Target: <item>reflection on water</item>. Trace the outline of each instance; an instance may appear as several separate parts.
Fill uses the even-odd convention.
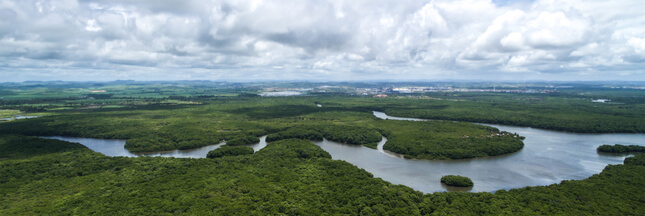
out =
[[[111,157],[118,156],[132,157],[145,156],[153,156],[183,158],[205,158],[208,152],[218,148],[226,143],[220,143],[213,145],[206,146],[194,149],[165,151],[159,152],[137,153],[133,153],[124,148],[125,140],[116,140],[85,138],[66,137],[54,136],[42,137],[44,138],[57,139],[66,141],[79,143],[95,151]],[[245,145],[251,147],[256,151],[263,148],[267,145],[265,140],[267,136],[264,136],[260,138],[260,142],[256,144]]]
[[[643,145],[645,134],[583,134],[567,133],[523,127],[485,124],[507,131],[519,134],[526,137],[524,148],[519,152],[496,157],[461,160],[415,160],[403,159],[399,155],[383,150],[383,146],[387,141],[386,137],[379,143],[376,150],[362,146],[337,143],[327,140],[319,141],[314,143],[330,153],[333,159],[346,161],[366,170],[375,176],[396,184],[402,184],[426,193],[440,191],[492,191],[530,186],[547,185],[559,182],[563,180],[584,179],[601,172],[607,164],[621,164],[627,155],[618,155],[598,154],[595,149],[602,144],[610,144]],[[179,150],[163,152],[134,154],[124,149],[125,140],[109,140],[82,138],[54,137],[47,137],[80,143],[93,150],[109,156],[150,156],[204,158],[208,151],[218,148],[223,144],[218,144],[190,150]],[[476,184],[471,188],[457,188],[445,186],[440,183],[440,178],[445,175],[460,175],[470,177]],[[265,135],[258,144],[247,145],[258,151],[267,145]],[[420,120],[412,118],[401,118],[391,117],[379,112],[373,112],[378,117],[399,120]]]

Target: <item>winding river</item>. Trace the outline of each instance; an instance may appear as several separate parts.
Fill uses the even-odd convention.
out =
[[[126,157],[130,157],[149,156],[153,157],[157,156],[164,157],[187,158],[206,158],[207,153],[212,150],[216,149],[226,143],[224,142],[194,149],[182,150],[178,150],[155,152],[133,153],[124,148],[126,140],[110,139],[81,138],[73,137],[50,136],[42,136],[45,138],[55,139],[79,143],[87,147],[96,152],[98,152],[111,157],[121,156]],[[267,144],[265,140],[267,136],[262,136],[259,143],[247,145],[257,151],[265,147]]]
[[[484,124],[525,136],[524,147],[520,152],[495,157],[461,160],[411,160],[401,158],[395,154],[383,150],[383,146],[387,141],[386,137],[379,143],[377,150],[362,146],[343,144],[325,140],[314,143],[330,153],[333,159],[346,161],[371,173],[375,176],[395,184],[402,184],[425,193],[444,191],[470,191],[474,192],[485,191],[491,192],[495,190],[554,184],[564,180],[580,180],[601,172],[607,164],[621,164],[627,155],[598,154],[595,149],[602,144],[612,144],[643,145],[645,134],[582,134],[561,132],[524,127]],[[124,148],[125,140],[113,140],[61,137],[45,137],[80,143],[95,151],[111,156],[124,156],[128,157],[145,156],[157,156],[185,158],[204,158],[208,151],[221,147],[222,143],[196,149],[134,154]],[[476,185],[471,188],[455,188],[442,185],[439,180],[441,176],[451,174],[469,176]],[[391,117],[381,112],[374,112],[375,116],[381,119],[423,121],[424,119]],[[259,144],[248,145],[257,151],[266,146],[265,135]]]

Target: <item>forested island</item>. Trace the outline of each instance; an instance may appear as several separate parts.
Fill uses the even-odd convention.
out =
[[[629,89],[622,92],[586,86],[556,93],[514,93],[496,92],[474,93],[432,91],[415,93],[378,92],[389,97],[378,97],[348,88],[326,88],[320,92],[310,83],[301,84],[303,89],[313,89],[296,97],[259,97],[265,86],[287,84],[257,84],[250,86],[198,82],[177,84],[159,83],[85,83],[1,84],[0,114],[39,116],[35,118],[0,121],[0,215],[52,214],[134,214],[143,215],[178,214],[265,214],[434,215],[511,214],[622,215],[645,211],[642,201],[645,197],[645,155],[629,156],[622,165],[609,165],[600,173],[583,180],[566,180],[553,185],[474,193],[422,193],[402,185],[394,185],[344,161],[333,160],[328,152],[311,142],[325,139],[345,144],[373,148],[385,137],[383,148],[410,159],[451,160],[498,156],[521,151],[524,146],[522,134],[509,133],[493,127],[468,122],[481,122],[536,127],[562,131],[592,133],[609,132],[644,133],[645,101],[643,92]],[[226,146],[211,151],[206,159],[191,159],[148,157],[110,157],[94,152],[80,144],[41,138],[36,136],[63,136],[127,140],[125,148],[133,152],[161,151],[196,148],[226,142]],[[392,116],[426,118],[432,121],[402,121],[378,119],[371,111],[383,111]],[[245,145],[259,142],[259,137],[265,135],[268,145],[257,152]],[[591,102],[590,97],[610,98],[616,104]],[[639,149],[635,147],[608,146],[603,149]]]
[[[470,178],[462,176],[454,175],[446,175],[441,178],[441,182],[449,186],[460,187],[472,187],[474,184],[472,180]]]
[[[600,146],[597,148],[598,152],[609,153],[628,153],[645,152],[645,146],[631,145],[626,145],[616,144],[614,145],[604,145]]]

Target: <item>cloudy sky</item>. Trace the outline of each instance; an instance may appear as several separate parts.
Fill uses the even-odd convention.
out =
[[[640,0],[595,1],[535,0],[437,0],[431,1],[409,0],[384,1],[380,0],[230,0],[213,1],[169,0],[0,0],[0,82],[32,80],[109,80],[124,79],[147,80],[220,80],[243,81],[270,80],[444,80],[448,79],[487,80],[645,80],[645,4]]]

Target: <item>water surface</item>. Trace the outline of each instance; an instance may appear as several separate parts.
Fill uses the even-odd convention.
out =
[[[608,144],[644,145],[645,134],[582,134],[561,132],[525,127],[483,124],[525,136],[524,148],[518,152],[506,155],[486,158],[459,160],[410,160],[394,157],[382,150],[380,156],[363,157],[361,153],[350,157],[351,148],[340,150],[341,153],[331,154],[334,158],[348,161],[371,172],[376,176],[396,184],[403,184],[424,192],[444,191],[447,189],[439,183],[441,176],[450,174],[467,176],[473,180],[475,184],[471,191],[492,191],[529,186],[547,185],[559,182],[563,180],[575,180],[584,179],[601,172],[607,164],[621,164],[627,155],[619,155],[597,154],[596,149],[599,145]],[[381,112],[374,112],[375,116],[385,119],[418,121],[424,119],[390,117]],[[324,150],[332,151],[342,147],[335,147]],[[380,141],[379,148],[383,145],[385,141]],[[372,150],[365,147],[365,151]]]
[[[156,152],[138,153],[133,153],[124,148],[125,140],[109,139],[80,138],[74,137],[48,136],[43,138],[55,139],[79,143],[87,147],[96,152],[98,152],[110,157],[119,156],[130,157],[149,156],[153,157],[157,156],[164,157],[187,158],[206,158],[207,153],[222,146],[225,142],[193,149],[183,150],[177,150]],[[257,151],[265,147],[267,144],[265,140],[266,136],[260,137],[260,143],[246,145]]]
[[[293,96],[302,95],[303,93],[299,91],[280,91],[276,92],[263,92],[258,95],[260,95],[266,97],[276,97]]]

